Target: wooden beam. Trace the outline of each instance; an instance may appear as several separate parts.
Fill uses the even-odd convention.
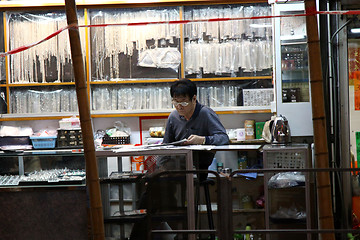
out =
[[[91,223],[92,239],[105,239],[104,230],[104,224],[102,207],[100,187],[97,163],[95,152],[94,140],[91,120],[90,109],[86,80],[85,75],[85,71],[82,54],[81,47],[80,37],[78,28],[73,27],[68,30],[69,34],[71,53],[75,79],[75,84],[78,103],[79,112],[83,141],[84,152],[86,163],[86,182],[90,200],[90,211],[89,209]],[[77,27],[78,23],[75,0],[65,0],[65,7],[68,25],[73,25]]]
[[[318,33],[318,27],[315,0],[305,0],[305,10],[307,15],[306,18],[306,24],[308,44],[309,67],[310,75],[312,106],[314,136],[316,168],[329,168],[329,157],[328,153],[326,117],[324,103],[323,80],[321,60],[320,43]],[[328,172],[319,172],[316,174],[317,184],[318,205],[319,207],[318,213],[319,229],[334,229],[333,211],[331,194],[330,173]],[[334,233],[322,233],[320,239],[333,240],[335,239]]]

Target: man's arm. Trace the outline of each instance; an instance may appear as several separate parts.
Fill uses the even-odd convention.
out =
[[[175,141],[175,139],[172,128],[172,123],[170,118],[169,118],[166,125],[165,132],[163,140],[163,143],[170,143]]]
[[[219,118],[215,112],[211,111],[209,115],[208,122],[208,126],[209,136],[205,136],[206,139],[205,144],[214,145],[225,145],[229,144],[229,138],[224,127],[221,122]]]
[[[208,108],[206,108],[201,112],[199,120],[201,121],[201,125],[204,130],[204,134],[198,134],[205,138],[205,143],[201,142],[200,144],[215,145],[225,145],[229,144],[229,138],[224,127],[221,122],[218,116],[212,109]],[[204,141],[203,138],[202,141]]]
[[[186,144],[193,145],[191,144],[196,145],[201,145],[206,143],[206,138],[205,136],[191,135],[190,135],[185,143]]]

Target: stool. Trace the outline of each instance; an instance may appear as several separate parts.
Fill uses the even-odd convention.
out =
[[[206,205],[207,210],[207,214],[209,229],[212,230],[214,229],[214,225],[212,212],[210,196],[209,189],[209,185],[215,185],[215,180],[208,178],[199,182],[196,188],[195,213],[195,228],[197,229],[198,212],[200,193],[200,186],[203,186],[204,190]],[[210,234],[210,238],[211,240],[215,240],[215,236],[214,234]],[[199,235],[199,236],[201,240],[201,235]]]

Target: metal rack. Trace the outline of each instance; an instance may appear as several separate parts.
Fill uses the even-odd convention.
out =
[[[269,179],[277,174],[275,170],[274,173],[270,172],[265,172],[265,194],[266,208],[265,212],[266,222],[266,229],[311,229],[312,223],[312,214],[310,202],[311,198],[311,175],[307,172],[303,172],[304,178],[304,185],[295,186],[291,184],[277,187],[269,187]],[[263,149],[264,163],[264,169],[294,169],[291,173],[296,172],[296,169],[302,169],[311,167],[310,160],[310,152],[308,144],[289,144],[285,145],[265,145]],[[294,206],[304,208],[298,211],[303,211],[307,215],[302,218],[295,219],[288,216],[285,218],[272,218],[272,216],[276,216],[276,211],[278,211],[292,208]],[[285,233],[284,235],[274,236],[276,235],[267,234],[266,239],[286,238],[299,239],[305,239],[304,234],[295,234]],[[307,240],[311,240],[311,234],[307,233],[306,238]]]

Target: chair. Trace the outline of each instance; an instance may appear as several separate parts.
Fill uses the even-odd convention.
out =
[[[214,225],[212,212],[210,195],[209,186],[210,185],[215,185],[215,180],[208,178],[205,179],[198,182],[197,181],[195,200],[195,219],[196,230],[197,228],[198,217],[198,213],[200,194],[200,187],[203,187],[204,191],[206,205],[207,213],[208,225],[210,230],[214,230]],[[215,236],[214,234],[210,234],[210,238],[211,240],[215,240]],[[199,236],[201,240],[201,235],[199,235]]]

